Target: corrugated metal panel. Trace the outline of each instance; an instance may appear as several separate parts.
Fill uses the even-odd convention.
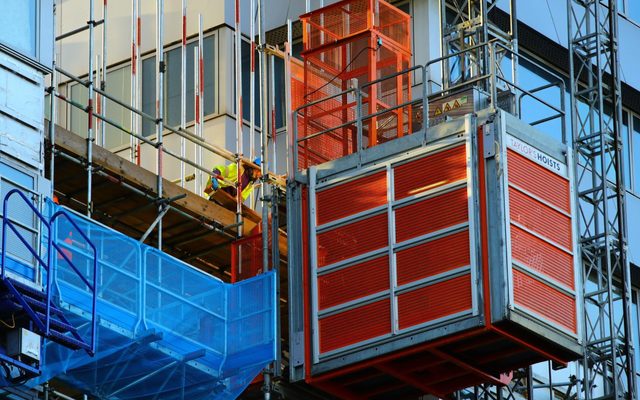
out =
[[[513,258],[534,270],[539,272],[563,284],[572,289],[575,289],[575,282],[573,261],[573,257],[568,253],[553,246],[517,227],[512,225],[511,228],[511,236],[512,254]]]
[[[386,204],[387,202],[386,170],[335,186],[317,193],[317,216],[318,224],[322,225],[335,220]]]
[[[472,296],[471,279],[469,274],[404,293],[398,296],[398,304],[399,328],[403,329],[460,312],[471,309],[472,305]]]
[[[368,260],[319,277],[318,280],[318,287],[319,307],[321,310],[353,300],[389,289],[390,285],[389,278],[389,260],[388,256],[383,256],[372,260]]]
[[[341,226],[335,228],[317,235],[318,249],[318,266],[321,267],[387,246],[388,240],[388,218],[386,213],[383,213]]]
[[[567,216],[553,209],[513,188],[509,188],[510,218],[513,221],[567,249],[572,249],[572,232],[571,219]]]
[[[391,333],[390,300],[386,299],[369,304],[323,318],[319,320],[320,348],[320,352],[323,353],[383,335]]]
[[[459,189],[403,207],[399,208],[395,211],[396,221],[396,239],[398,243],[406,240],[451,226],[462,223],[468,220],[467,193],[467,187]]]
[[[527,275],[520,271],[513,269],[514,289],[514,299],[516,304],[534,312],[570,331],[576,333],[577,329],[576,314],[576,302],[574,298],[568,295],[563,293],[552,287]]]
[[[509,174],[509,182],[514,184],[557,207],[567,212],[570,212],[570,200],[569,181],[515,152],[511,150],[507,150],[507,155]]]
[[[405,164],[394,168],[394,188],[396,200],[410,196],[450,183],[464,179],[466,179],[466,149],[464,144],[452,148]]]
[[[400,251],[396,254],[397,274],[397,280],[400,285],[448,271],[463,266],[469,265],[470,261],[469,250],[469,232],[466,230]]]

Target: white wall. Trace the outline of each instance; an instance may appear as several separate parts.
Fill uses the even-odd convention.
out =
[[[4,53],[0,52],[0,151],[10,155],[39,170],[43,170],[44,92],[44,80],[41,72]]]
[[[129,60],[131,56],[131,1],[126,0],[108,1],[107,52],[109,65],[125,60]],[[225,3],[232,4],[229,0],[188,0],[187,27],[187,35],[195,35],[198,31],[198,14],[203,14],[203,30],[229,22],[229,6],[225,7]],[[77,75],[85,74],[88,66],[88,30],[61,41],[57,56],[59,65]],[[56,36],[84,25],[89,17],[89,0],[61,0],[57,7]],[[141,4],[141,18],[142,30],[141,52],[144,53],[155,49],[156,24],[155,1],[147,0],[139,0]],[[180,0],[165,1],[164,26],[165,44],[181,40],[182,34],[182,12]],[[103,26],[95,27],[95,54],[100,54]],[[102,20],[102,1],[95,0],[95,20]]]

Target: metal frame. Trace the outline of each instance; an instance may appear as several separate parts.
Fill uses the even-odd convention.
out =
[[[581,255],[583,267],[585,350],[583,365],[585,398],[589,400],[595,397],[594,385],[599,384],[602,394],[597,397],[616,399],[637,399],[633,345],[631,338],[630,313],[631,294],[629,262],[626,255],[627,236],[623,171],[622,143],[620,137],[622,116],[621,87],[618,60],[617,2],[613,0],[567,0],[568,12],[572,123],[576,163],[576,191],[578,196]],[[616,284],[616,278],[620,279],[621,285]],[[588,283],[596,285],[592,290]],[[612,108],[609,113],[604,107]]]
[[[482,317],[482,312],[479,308],[481,294],[479,289],[472,285],[472,309],[399,330],[397,314],[397,299],[395,294],[430,285],[459,276],[469,275],[473,283],[480,275],[475,262],[479,256],[473,252],[479,251],[476,238],[477,232],[476,210],[474,206],[476,202],[476,182],[470,178],[476,174],[472,136],[474,136],[472,124],[467,124],[464,137],[453,136],[442,138],[425,147],[419,147],[401,156],[386,160],[368,160],[371,164],[362,166],[357,169],[346,168],[328,178],[317,179],[317,168],[312,166],[308,170],[309,210],[309,251],[311,302],[311,332],[313,347],[312,357],[315,371],[335,368],[336,363],[340,364],[345,357],[366,358],[374,356],[370,348],[372,344],[383,343],[405,337],[413,338],[423,334],[432,335],[445,325],[450,329],[460,329],[464,326],[475,326],[476,317]],[[469,231],[470,243],[469,242],[471,264],[427,278],[400,286],[396,285],[395,268],[396,254],[398,250],[412,247],[459,231]],[[319,349],[319,318],[389,297],[391,304],[391,333],[320,354]],[[467,202],[469,221],[461,224],[404,241],[400,244],[395,244],[395,211],[398,206],[407,205],[448,192],[465,188],[470,195]],[[378,257],[386,253],[389,257],[389,272],[391,286],[387,290],[319,311],[317,280],[319,276],[335,271],[373,257]],[[400,200],[394,200],[393,189],[393,168],[422,157],[433,155],[459,145],[465,146],[466,157],[467,179],[455,182]],[[386,212],[388,217],[388,235],[389,241],[385,247],[322,267],[321,272],[317,265],[317,252],[316,233]],[[387,194],[387,204],[320,225],[316,225],[315,197],[318,190],[323,190],[364,176],[386,170]],[[410,136],[400,140],[411,141]],[[453,323],[457,328],[451,328]],[[334,359],[339,356],[340,360]]]

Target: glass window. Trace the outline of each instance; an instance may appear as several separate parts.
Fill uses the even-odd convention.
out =
[[[625,9],[625,13],[628,17],[629,18],[634,21],[640,23],[640,2],[637,0],[627,0],[626,8]]]
[[[182,67],[181,58],[182,49],[178,47],[165,52],[165,60],[166,66],[164,80],[164,112],[165,124],[175,127],[180,125],[181,109],[181,73]],[[205,115],[213,114],[216,108],[215,99],[215,89],[216,72],[214,54],[215,48],[214,35],[203,38],[204,89],[203,110]],[[142,60],[142,111],[151,115],[155,115],[155,95],[156,65],[155,56]],[[194,108],[194,51],[198,41],[193,41],[187,44],[186,61],[186,99],[185,116],[187,123],[195,120]],[[149,136],[155,132],[155,123],[146,119],[143,123],[143,136]]]
[[[639,329],[640,327],[638,319],[638,311],[639,313],[638,304],[638,294],[637,290],[633,287],[632,293],[631,315],[632,319],[631,321],[633,336],[632,334],[632,339],[635,346],[637,346],[640,342]],[[634,357],[635,361],[635,365],[636,373],[640,373],[640,357]]]
[[[634,163],[633,164],[633,190],[637,193],[640,189],[640,119],[634,115],[633,120],[632,147],[633,153],[632,155]]]
[[[179,126],[181,117],[181,48],[179,47],[166,52],[165,55],[166,68],[165,73],[164,96],[164,110],[165,124],[172,126]],[[193,59],[193,49],[191,52],[187,51],[187,59]]]
[[[69,105],[70,113],[70,118],[69,129],[76,134],[86,138],[87,134],[88,124],[87,113],[84,111],[72,105]],[[88,89],[84,86],[79,84],[75,84],[70,87],[70,97],[72,101],[83,107],[86,107],[88,100]]]
[[[109,95],[126,104],[130,104],[131,94],[131,70],[129,66],[107,72],[106,83],[106,91]],[[131,112],[125,108],[108,99],[107,98],[105,115],[110,120],[126,129],[130,129],[131,125]],[[109,124],[105,124],[105,148],[112,149],[130,143],[130,136],[125,132]]]
[[[142,110],[144,113],[155,117],[156,113],[155,105],[156,91],[156,56],[145,59],[142,60]],[[142,118],[142,136],[148,136],[155,133],[155,123],[147,118]]]
[[[627,189],[631,189],[631,169],[630,158],[629,135],[629,128],[628,113],[625,111],[623,111],[623,119],[621,128],[621,139],[622,137],[624,172],[624,184]]]
[[[250,43],[243,40],[241,45],[242,59],[242,115],[244,120],[250,120],[250,93],[251,51],[251,47]],[[260,100],[260,67],[257,50],[255,53],[255,64],[254,83],[255,89],[254,96],[255,122],[256,126],[260,126],[261,119]]]
[[[275,91],[274,95],[275,99],[275,123],[277,129],[285,126],[286,122],[285,117],[286,119],[285,109],[286,105],[285,82],[285,67],[284,62],[285,61],[278,57],[274,59],[274,85]]]
[[[24,0],[14,1],[4,0],[0,2],[0,41],[14,49],[22,53],[31,57],[36,57],[36,42],[37,30],[36,11],[38,4],[38,0]]]

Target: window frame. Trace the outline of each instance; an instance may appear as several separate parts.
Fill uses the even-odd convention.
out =
[[[213,112],[209,114],[204,114],[203,122],[207,122],[220,116],[220,91],[218,82],[220,82],[219,33],[219,29],[215,29],[203,34],[203,41],[209,37],[213,37],[213,61],[214,75],[213,79],[214,85],[213,93],[214,99],[214,103]],[[142,74],[142,65],[144,61],[154,58],[157,55],[155,50],[140,56],[140,74]],[[172,50],[181,48],[181,43],[175,43],[170,45],[164,46],[163,50],[165,54]],[[142,79],[139,79],[139,83],[136,89],[140,99],[142,109]],[[139,134],[153,141],[156,137],[156,130],[148,135],[144,136],[142,130]],[[195,116],[192,120],[187,119],[185,122],[185,127],[188,128],[195,125]],[[187,46],[198,41],[198,37],[187,38]],[[162,135],[167,135],[173,133],[165,128]],[[189,59],[189,53],[185,56]],[[130,65],[130,61],[124,64]],[[165,107],[166,105],[166,96],[165,94]]]

